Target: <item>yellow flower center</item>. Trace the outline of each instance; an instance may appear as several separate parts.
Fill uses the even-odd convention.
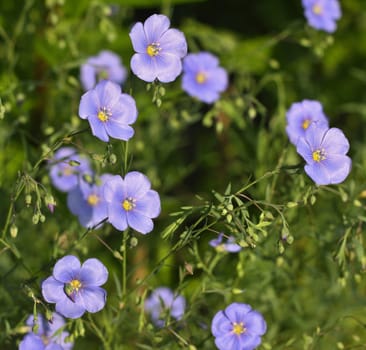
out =
[[[148,46],[146,50],[147,54],[151,57],[157,56],[161,49],[159,43],[153,43],[149,45]]]
[[[224,244],[219,244],[219,245],[215,247],[216,251],[221,253],[226,251]]]
[[[315,150],[312,154],[312,157],[314,161],[318,162],[322,161],[326,159],[325,154],[325,153],[324,149],[317,149],[319,150]]]
[[[95,194],[90,194],[87,199],[88,204],[91,206],[95,206],[99,203],[100,197]]]
[[[108,120],[110,116],[110,112],[109,114],[106,109],[102,108],[103,109],[100,109],[97,116],[99,120],[100,120],[103,122],[109,121]]]
[[[206,74],[202,72],[199,72],[197,73],[195,78],[197,83],[202,84],[207,80]]]
[[[124,210],[128,211],[132,210],[135,206],[136,205],[135,203],[136,201],[132,198],[128,197],[130,198],[127,198],[122,202],[122,206]]]
[[[310,119],[305,119],[302,124],[302,128],[305,130],[309,127],[311,123]]]
[[[246,330],[245,326],[244,328],[244,323],[242,322],[238,323],[234,322],[233,325],[233,330],[232,328],[233,333],[238,335],[243,334]]]
[[[312,8],[313,13],[317,15],[321,15],[323,11],[323,10],[320,4],[316,3]]]
[[[109,77],[109,72],[105,69],[101,69],[97,71],[98,80],[100,81],[101,80],[107,80]]]
[[[62,171],[62,175],[65,176],[69,176],[74,174],[73,168],[69,166],[65,166]]]
[[[77,291],[81,288],[82,284],[79,280],[75,279],[73,280],[69,283],[72,288],[76,291]]]
[[[74,279],[68,283],[64,285],[64,291],[71,301],[75,302],[75,299],[77,294],[81,288],[82,287],[82,283],[78,280],[76,279]]]

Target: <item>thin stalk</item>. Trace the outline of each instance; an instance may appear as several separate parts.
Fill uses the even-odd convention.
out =
[[[122,250],[123,255],[122,266],[122,298],[125,299],[126,299],[127,286],[127,248],[128,232],[128,228],[123,232],[122,245]]]

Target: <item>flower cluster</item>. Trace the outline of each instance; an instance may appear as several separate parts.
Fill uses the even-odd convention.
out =
[[[181,295],[175,295],[171,289],[166,287],[157,287],[145,301],[145,311],[150,314],[152,320],[155,325],[162,328],[165,324],[165,319],[171,317],[177,320],[182,319],[185,310],[186,304],[185,298]]]
[[[89,165],[87,158],[77,154],[75,149],[70,148],[60,148],[51,162],[50,174],[53,184],[57,180],[58,188],[67,191],[67,205],[72,214],[77,216],[81,225],[87,228],[99,228],[106,220],[119,230],[124,230],[129,227],[143,234],[151,232],[153,228],[153,223],[152,219],[157,217],[160,213],[161,207],[159,194],[155,191],[151,189],[151,184],[148,178],[142,173],[135,171],[126,174],[124,180],[120,175],[103,174],[99,177],[95,174]],[[66,158],[65,154],[80,161],[73,160],[79,165],[81,158],[87,166],[75,165],[78,171],[68,164],[72,162]],[[59,163],[60,154],[63,158],[62,163]]]
[[[82,265],[77,257],[69,255],[57,261],[53,269],[53,274],[42,282],[42,295],[47,302],[56,304],[56,311],[60,314],[66,317],[75,319],[81,317],[86,311],[93,313],[100,311],[105,305],[107,293],[101,286],[108,280],[108,271],[104,265],[97,259],[91,258],[85,261]]]
[[[330,33],[334,32],[336,29],[336,22],[341,16],[341,9],[338,0],[302,0],[302,4],[304,9],[304,13],[309,25],[314,28],[319,30],[323,30]]]
[[[215,344],[219,350],[252,350],[258,347],[261,342],[261,337],[266,331],[266,323],[262,315],[258,312],[252,309],[250,305],[241,303],[233,303],[224,309],[220,311],[213,317],[211,328],[212,333],[215,338]]]
[[[70,334],[64,330],[65,324],[63,317],[56,313],[53,313],[50,321],[46,320],[41,314],[37,314],[37,319],[35,320],[33,315],[29,316],[26,322],[27,327],[31,330],[28,333],[19,344],[19,350],[71,350],[73,347],[73,343],[65,340]]]
[[[241,246],[235,243],[235,237],[231,236],[227,238],[226,242],[223,242],[224,234],[220,233],[217,238],[210,241],[209,245],[213,247],[219,252],[229,252],[234,253],[239,252],[242,248]]]
[[[312,101],[304,100],[303,102],[295,103],[292,105],[287,113],[287,125],[286,130],[288,134],[290,141],[295,144],[298,153],[306,160],[305,171],[310,178],[318,185],[338,184],[344,181],[350,172],[352,163],[351,159],[346,155],[349,149],[349,143],[343,132],[337,128],[329,128],[327,117],[323,114],[321,104],[316,101]]]
[[[124,176],[108,174],[96,175],[91,168],[87,158],[78,154],[73,147],[63,147],[58,150],[50,162],[50,178],[56,189],[67,193],[67,204],[72,214],[77,216],[81,225],[87,228],[99,228],[106,221],[119,230],[125,230],[129,227],[143,234],[151,232],[154,226],[153,221],[160,214],[161,206],[159,194],[151,188],[151,183],[145,175],[137,171],[131,171]],[[219,66],[219,59],[207,51],[187,55],[187,44],[183,32],[170,28],[170,21],[166,16],[155,14],[146,19],[144,23],[138,22],[132,28],[129,35],[135,52],[131,59],[131,68],[133,73],[146,82],[160,81],[165,83],[174,81],[183,69],[182,89],[191,96],[206,103],[214,103],[226,89],[228,85],[228,75],[225,69]],[[87,119],[93,135],[105,142],[110,142],[110,138],[126,141],[133,137],[135,131],[131,125],[136,122],[138,113],[135,101],[132,96],[122,93],[120,84],[126,80],[126,71],[117,55],[109,51],[102,51],[96,56],[91,57],[81,66],[80,77],[82,85],[86,91],[81,97],[78,112],[81,119]],[[86,311],[93,313],[100,311],[105,306],[107,293],[101,286],[108,280],[108,269],[96,258],[87,259],[82,265],[74,255],[67,255],[57,261],[53,269],[53,274],[42,282],[42,295],[47,302],[56,304],[55,309],[59,314],[72,319],[81,317]],[[261,335],[265,332],[265,323],[260,324],[261,318],[245,304],[233,304],[225,311],[221,311],[215,316],[212,326],[217,346],[221,346],[227,340],[229,349],[239,349],[235,344],[244,344],[248,349],[259,344]],[[184,296],[175,294],[169,287],[160,287],[155,289],[145,301],[145,309],[156,326],[163,327],[169,319],[182,320],[185,311],[186,303]],[[38,344],[51,344],[56,343],[60,345],[59,349],[71,349],[72,344],[64,344],[65,332],[60,332],[53,338],[54,332],[62,326],[55,322],[53,328],[41,328],[37,334],[31,332],[22,342],[23,349],[38,348]],[[218,238],[210,241],[210,245],[220,251],[237,252],[242,249],[231,236],[224,242],[222,232]]]

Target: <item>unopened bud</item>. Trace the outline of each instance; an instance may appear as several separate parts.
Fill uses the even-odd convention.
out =
[[[28,207],[32,202],[32,196],[30,194],[26,194],[25,198],[25,202]]]
[[[14,224],[12,224],[10,228],[10,234],[12,238],[16,238],[16,237],[18,233],[18,229],[16,225]]]

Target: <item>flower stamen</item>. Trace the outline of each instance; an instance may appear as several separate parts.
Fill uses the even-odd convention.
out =
[[[146,49],[147,54],[151,57],[158,55],[161,50],[160,45],[159,43],[151,43],[153,44],[148,45]]]
[[[242,322],[238,323],[234,322],[233,324],[233,328],[232,330],[234,334],[238,335],[242,334],[246,332],[246,328],[244,327],[244,323]]]
[[[313,150],[312,157],[315,162],[319,162],[325,160],[326,158],[325,150],[323,149],[318,149],[314,151]]]
[[[101,107],[97,115],[98,119],[104,122],[108,121],[112,114],[110,110],[105,107]]]
[[[64,286],[64,290],[65,294],[69,297],[71,301],[75,302],[75,298],[77,294],[82,287],[82,285],[81,281],[77,279],[74,279],[68,283],[67,282]]]
[[[308,129],[309,125],[310,127],[311,121],[310,119],[306,119],[305,120],[304,119],[302,123],[302,127],[304,130]]]
[[[90,194],[87,199],[88,204],[91,206],[95,206],[99,203],[100,199],[96,194]]]
[[[206,74],[203,72],[198,72],[195,77],[196,81],[198,84],[202,84],[206,82],[207,78]]]
[[[312,7],[312,12],[317,15],[321,15],[323,11],[323,9],[321,5],[317,3]]]
[[[135,209],[136,204],[136,200],[130,197],[126,198],[122,203],[122,206],[124,210],[129,211],[133,209],[134,207]]]

